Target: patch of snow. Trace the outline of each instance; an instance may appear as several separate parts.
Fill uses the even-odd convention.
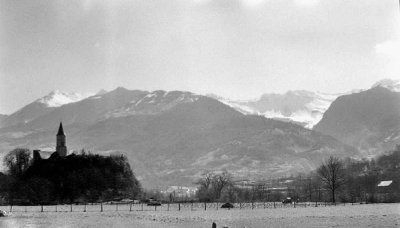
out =
[[[375,83],[371,88],[380,87],[382,87],[388,89],[393,92],[400,92],[400,81],[398,80],[388,79],[384,79]]]
[[[282,95],[283,96],[306,98],[311,100],[300,107],[292,108],[289,103],[289,110],[292,110],[289,114],[283,110],[276,109],[262,110],[258,108],[258,104],[263,104],[262,97],[266,98],[269,96],[279,96],[279,94],[267,94],[263,95],[260,99],[256,100],[252,99],[247,101],[235,101],[215,96],[213,97],[217,97],[219,101],[225,104],[246,115],[262,115],[268,118],[284,120],[287,120],[295,122],[300,123],[306,127],[311,128],[319,122],[322,118],[324,113],[329,107],[334,100],[339,96],[345,94],[331,94],[318,92],[302,91],[290,91]]]
[[[135,106],[137,106],[146,98],[144,97],[142,98],[135,103]]]
[[[63,105],[80,101],[94,94],[88,94],[72,93],[55,90],[50,93],[42,98],[38,99],[37,102],[45,104],[48,107],[59,107]]]
[[[145,98],[149,98],[157,96],[157,94],[153,93],[149,93],[151,94],[147,94],[145,97]]]
[[[234,102],[236,101],[227,100],[229,99],[220,98],[219,100],[220,102],[233,108],[241,113],[246,115],[249,114],[257,114],[259,113],[252,108],[245,105],[241,105],[241,104]]]

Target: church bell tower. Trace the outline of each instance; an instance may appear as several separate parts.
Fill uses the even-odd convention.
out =
[[[58,129],[56,146],[56,151],[60,157],[63,157],[67,155],[66,138],[65,134],[64,134],[62,122],[60,122],[59,129]]]

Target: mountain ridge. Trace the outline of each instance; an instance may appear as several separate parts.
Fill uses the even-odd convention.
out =
[[[367,155],[375,155],[391,149],[398,143],[400,143],[400,93],[391,90],[381,86],[375,86],[370,89],[362,92],[349,95],[342,96],[335,100],[330,107],[325,113],[323,118],[314,128],[314,130],[330,135],[350,145],[352,145],[362,151]]]
[[[190,185],[204,169],[226,169],[240,176],[275,177],[311,171],[325,158],[330,155],[344,156],[358,156],[357,150],[333,138],[291,123],[287,123],[254,115],[245,115],[213,98],[182,91],[155,91],[151,92],[118,88],[112,91],[60,106],[27,123],[0,129],[0,151],[6,151],[19,146],[35,149],[50,150],[54,147],[56,128],[62,119],[67,139],[67,147],[78,151],[83,148],[102,154],[126,154],[138,177],[146,187],[173,185]]]

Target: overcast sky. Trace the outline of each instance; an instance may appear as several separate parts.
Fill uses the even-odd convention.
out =
[[[95,92],[101,89],[111,90],[119,86],[131,89],[154,90],[185,90],[203,94],[212,93],[236,99],[241,99],[257,97],[263,93],[282,92],[301,89],[328,92],[343,92],[358,88],[369,88],[375,81],[385,78],[400,79],[400,14],[397,0],[129,0],[106,0],[102,1],[88,0],[51,0],[45,1],[1,0],[0,5],[0,113],[10,113],[55,89],[66,91]]]

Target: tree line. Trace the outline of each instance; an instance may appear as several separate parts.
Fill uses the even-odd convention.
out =
[[[133,199],[139,195],[141,191],[141,185],[133,173],[126,157],[122,155],[101,156],[88,153],[82,150],[80,154],[74,154],[64,157],[60,157],[57,153],[53,153],[48,159],[33,159],[30,149],[18,148],[11,151],[4,157],[3,162],[7,169],[6,174],[0,173],[0,195],[6,203],[13,204],[35,204],[80,203],[117,200],[125,198]]]
[[[322,162],[320,166],[314,171],[307,174],[300,174],[296,176],[266,180],[255,183],[242,185],[236,181],[232,174],[226,171],[218,172],[205,171],[197,182],[198,188],[197,199],[204,202],[217,201],[233,202],[266,201],[279,201],[289,197],[297,201],[320,202],[363,202],[367,203],[382,202],[400,202],[400,146],[397,146],[394,150],[381,155],[374,159],[365,159],[359,160],[350,158],[342,159],[332,156]],[[377,186],[382,181],[391,181],[390,186]]]

